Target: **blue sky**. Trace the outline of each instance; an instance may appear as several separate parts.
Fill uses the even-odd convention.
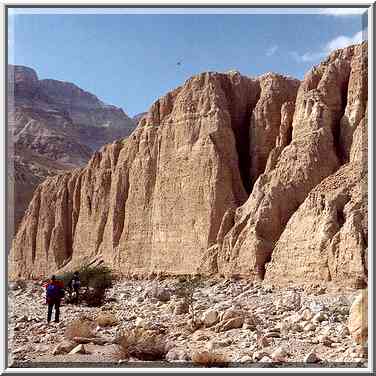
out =
[[[270,14],[258,9],[255,14],[138,14],[146,9],[130,14],[121,14],[115,11],[97,10],[106,14],[94,14],[90,11],[85,14],[65,14],[59,9],[52,14],[34,13],[29,10],[10,10],[9,25],[9,63],[29,66],[36,70],[40,79],[49,78],[72,82],[84,89],[93,93],[105,102],[121,107],[131,116],[147,110],[154,101],[176,87],[193,75],[205,71],[215,71],[224,72],[235,69],[246,75],[255,76],[272,71],[302,79],[307,70],[318,63],[333,49],[343,47],[366,38],[364,31],[366,27],[360,14],[363,10],[327,9],[303,10],[299,10],[290,14],[275,11]]]

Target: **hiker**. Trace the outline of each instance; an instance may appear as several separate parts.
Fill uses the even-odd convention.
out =
[[[55,322],[58,323],[59,321],[60,308],[61,300],[64,296],[64,287],[62,282],[57,280],[54,274],[51,279],[46,288],[46,299],[48,306],[48,311],[47,322],[49,323],[51,320],[53,307],[55,307]]]
[[[81,285],[79,274],[79,273],[77,270],[73,275],[73,276],[70,282],[69,283],[69,288],[71,293],[73,289],[73,291],[75,295],[74,301],[77,305],[78,304],[79,292]]]

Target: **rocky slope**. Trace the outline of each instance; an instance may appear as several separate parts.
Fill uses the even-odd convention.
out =
[[[54,269],[71,268],[84,262],[103,260],[122,273],[146,274],[161,271],[169,273],[210,273],[256,275],[272,279],[331,279],[357,285],[365,276],[366,237],[363,236],[367,205],[364,196],[366,142],[364,138],[365,112],[367,101],[366,78],[367,44],[336,51],[308,73],[302,82],[275,74],[269,74],[256,78],[247,78],[234,71],[228,74],[206,73],[194,77],[156,102],[141,120],[130,138],[107,146],[93,156],[87,167],[49,179],[38,187],[14,242],[11,258],[12,276],[42,275]],[[329,209],[321,216],[315,207],[314,191],[324,192],[328,207],[343,207],[337,217]],[[324,236],[310,233],[325,223],[334,224]],[[294,267],[294,255],[305,263]],[[331,265],[330,276],[325,267],[325,257]],[[340,184],[341,179],[346,180],[346,187]],[[349,238],[355,247],[349,248]]]
[[[11,139],[14,144],[14,157],[15,187],[16,208],[15,219],[15,227],[17,227],[28,204],[36,186],[48,176],[76,167],[82,166],[86,164],[95,150],[105,144],[129,135],[136,125],[121,109],[102,103],[98,98],[70,83],[53,80],[39,80],[35,71],[27,67],[9,65],[8,70],[8,91],[9,95],[8,110],[8,125]],[[17,176],[22,170],[27,170],[22,176]]]

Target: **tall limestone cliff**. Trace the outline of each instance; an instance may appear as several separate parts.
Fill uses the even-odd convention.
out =
[[[142,274],[160,271],[171,273],[239,273],[253,276],[256,265],[263,275],[267,264],[266,278],[305,278],[304,266],[289,274],[288,269],[294,265],[294,254],[309,265],[313,263],[304,242],[323,245],[321,251],[338,261],[336,269],[329,272],[333,279],[355,274],[357,280],[364,274],[365,246],[351,229],[356,221],[359,230],[365,226],[361,216],[354,222],[349,213],[367,206],[362,189],[366,173],[363,167],[353,171],[350,165],[362,165],[366,148],[364,141],[366,98],[364,88],[359,82],[366,56],[365,44],[336,51],[324,62],[310,71],[302,82],[275,74],[267,74],[257,78],[247,78],[234,71],[228,74],[206,73],[194,77],[155,103],[129,138],[106,146],[94,155],[86,167],[48,179],[38,187],[14,241],[10,259],[10,269],[12,278],[44,275],[54,270],[69,269],[86,262],[104,261],[120,272]],[[310,226],[319,226],[325,218],[319,219],[313,204],[302,210],[306,202],[329,178],[327,202],[337,206],[336,182],[345,179],[348,187],[346,199],[341,199],[344,224],[337,233],[332,229],[325,244],[319,236],[305,241],[304,231],[311,231]],[[348,244],[350,237],[361,256],[355,261],[351,259]],[[312,273],[319,279],[327,278],[320,260]],[[289,242],[288,236],[293,237],[296,244],[287,249],[282,241]],[[333,210],[325,216],[333,220]],[[312,220],[302,220],[305,214]],[[342,178],[349,173],[352,178]]]
[[[259,177],[247,202],[232,213],[231,227],[225,225],[230,221],[224,217],[222,230],[218,243],[208,251],[204,259],[203,270],[213,267],[223,273],[255,274],[262,278],[265,272],[265,266],[272,261],[265,277],[278,281],[282,279],[294,281],[303,280],[331,280],[358,285],[365,275],[365,254],[367,246],[366,227],[366,172],[364,166],[367,162],[366,127],[365,113],[367,102],[367,43],[333,52],[323,63],[309,71],[299,88],[293,118],[287,106],[282,109],[281,133],[274,149],[270,154],[265,173]],[[324,193],[322,202],[316,198]],[[291,141],[286,134],[291,134]]]

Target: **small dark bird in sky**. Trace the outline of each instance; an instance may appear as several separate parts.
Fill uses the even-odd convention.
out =
[[[178,61],[177,64],[177,66],[181,66],[181,61]]]

